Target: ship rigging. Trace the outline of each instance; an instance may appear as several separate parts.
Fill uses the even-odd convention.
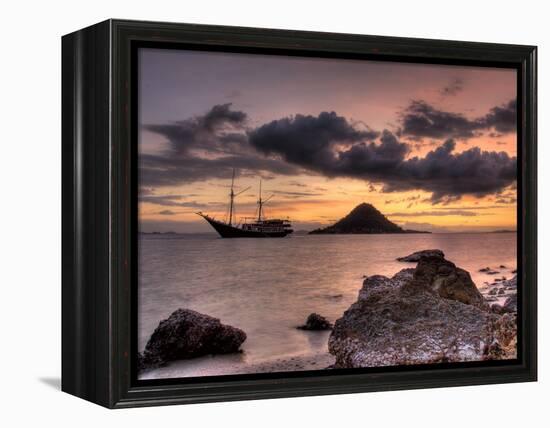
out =
[[[235,173],[233,169],[230,194],[229,215],[227,222],[221,221],[201,212],[196,213],[206,220],[219,234],[223,238],[263,238],[284,237],[292,233],[293,231],[290,221],[282,219],[266,219],[264,216],[264,205],[274,196],[272,195],[266,199],[262,199],[261,178],[260,180],[258,204],[258,213],[257,217],[251,218],[244,218],[243,224],[234,224],[234,217],[235,214],[234,205],[235,198],[250,189],[250,187],[235,193],[234,189]]]

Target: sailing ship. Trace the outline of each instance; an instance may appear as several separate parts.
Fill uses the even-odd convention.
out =
[[[264,205],[270,200],[273,195],[262,201],[261,186],[261,179],[260,181],[258,205],[258,213],[257,217],[251,218],[245,218],[242,223],[235,224],[234,219],[234,199],[241,194],[251,188],[249,187],[237,193],[234,192],[234,185],[235,171],[233,171],[231,185],[229,211],[229,217],[227,222],[221,221],[201,212],[195,213],[207,221],[219,234],[223,238],[267,238],[284,237],[292,233],[293,231],[290,221],[282,219],[268,219],[264,218]]]

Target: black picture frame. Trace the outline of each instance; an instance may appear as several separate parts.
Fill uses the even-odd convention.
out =
[[[106,407],[113,408],[392,390],[533,381],[537,379],[537,190],[536,46],[528,46],[279,30],[118,20],[108,20],[62,37],[62,390]],[[135,302],[137,214],[135,77],[135,49],[139,45],[240,52],[429,63],[473,65],[515,68],[518,72],[518,308],[518,359],[500,364],[471,364],[422,366],[344,371],[278,373],[263,375],[231,376],[176,382],[136,382]]]

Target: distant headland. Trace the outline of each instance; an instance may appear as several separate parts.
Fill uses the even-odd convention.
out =
[[[373,205],[366,203],[362,203],[357,206],[347,215],[331,226],[314,230],[308,234],[388,234],[411,233],[431,233],[424,231],[406,230],[397,225],[389,220],[379,211]]]

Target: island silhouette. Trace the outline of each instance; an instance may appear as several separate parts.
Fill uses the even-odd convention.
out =
[[[362,203],[357,206],[348,214],[337,222],[330,226],[313,230],[308,234],[388,234],[411,233],[431,233],[426,231],[407,230],[402,228],[389,220],[377,209],[372,204]]]

